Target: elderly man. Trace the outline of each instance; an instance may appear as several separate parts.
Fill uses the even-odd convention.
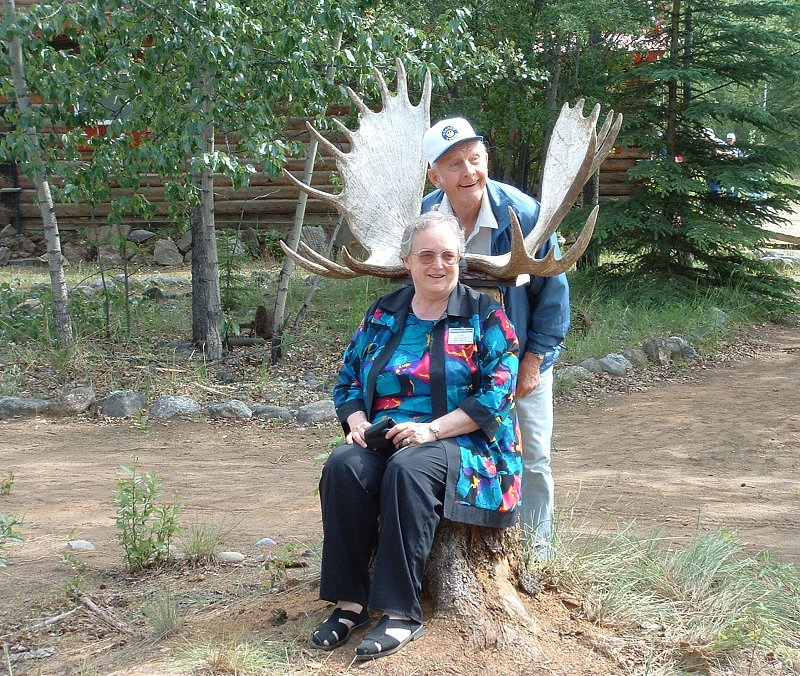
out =
[[[533,532],[537,546],[546,554],[550,540],[553,512],[554,486],[550,464],[553,421],[553,365],[561,350],[570,322],[568,281],[563,273],[550,278],[534,277],[523,285],[502,287],[503,304],[519,338],[521,359],[516,398],[522,441],[524,464],[521,518],[525,526]],[[477,135],[468,121],[462,118],[450,118],[436,123],[424,135],[423,146],[430,165],[429,178],[437,189],[423,198],[423,212],[435,209],[455,216],[464,232],[469,253],[498,255],[509,252],[511,243],[509,207],[513,207],[526,236],[537,222],[540,206],[537,201],[514,187],[488,178],[488,155],[482,137]],[[536,255],[542,258],[552,247],[559,256],[557,239],[554,234]]]

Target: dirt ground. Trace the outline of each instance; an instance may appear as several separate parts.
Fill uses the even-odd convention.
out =
[[[25,515],[24,543],[8,547],[10,565],[0,572],[0,642],[15,656],[52,648],[51,656],[13,662],[12,674],[206,673],[174,665],[190,644],[239,638],[287,641],[294,649],[295,674],[332,674],[368,671],[377,674],[477,674],[488,668],[495,674],[606,675],[636,671],[604,632],[589,625],[554,590],[541,593],[527,603],[540,625],[540,653],[518,657],[468,649],[448,622],[431,617],[426,636],[395,656],[363,666],[349,664],[355,642],[329,655],[306,649],[306,635],[326,615],[326,605],[316,599],[314,567],[321,531],[316,485],[322,463],[316,457],[339,432],[333,424],[305,428],[296,424],[178,422],[142,423],[39,419],[0,421],[0,479],[13,470],[16,479],[9,496],[0,496],[0,513]],[[777,560],[800,565],[800,327],[771,327],[755,335],[743,352],[708,367],[686,368],[668,381],[560,401],[552,456],[559,500],[597,528],[632,523],[645,534],[655,528],[681,542],[709,528],[732,528],[754,551],[768,549]],[[166,492],[179,494],[186,507],[181,522],[216,522],[230,528],[225,547],[246,554],[241,565],[182,567],[135,576],[124,571],[112,519],[112,496],[121,465],[130,463],[135,453],[143,470],[163,474]],[[140,610],[158,589],[169,588],[181,606],[186,621],[176,636],[161,642],[141,640],[148,630]],[[289,582],[271,578],[256,557],[278,553],[289,543],[297,545],[290,558],[309,567],[289,570]],[[66,594],[67,587],[77,587],[129,626],[131,636],[112,629]],[[93,542],[94,551],[69,555],[65,544],[78,538]],[[34,628],[35,622],[78,607],[76,613],[50,626]],[[277,541],[275,547],[254,544],[264,536]]]

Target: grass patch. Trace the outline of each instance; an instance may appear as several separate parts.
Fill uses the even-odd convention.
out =
[[[170,590],[163,589],[156,592],[148,603],[142,609],[142,613],[152,628],[155,636],[162,639],[178,630],[182,624],[182,619],[178,605]]]
[[[222,522],[206,517],[196,519],[182,530],[180,541],[185,555],[194,563],[199,563],[213,560],[214,556],[221,551],[226,537],[233,531],[233,527]]]
[[[177,661],[179,668],[189,669],[192,674],[203,675],[212,675],[227,674],[239,676],[259,676],[265,674],[288,674],[292,672],[291,664],[295,651],[294,646],[282,642],[257,640],[239,637],[232,639],[189,644],[180,654]]]
[[[648,655],[649,673],[675,673],[724,673],[759,673],[769,663],[793,670],[800,659],[800,579],[793,565],[774,563],[767,553],[749,555],[733,533],[722,530],[700,535],[683,549],[667,548],[668,539],[654,535],[639,538],[631,526],[615,531],[592,527],[570,511],[557,515],[551,560],[537,562],[557,587],[581,598],[583,612],[590,621],[611,628],[626,640],[623,648]]]
[[[608,278],[596,272],[574,272],[570,276],[573,324],[566,342],[567,346],[562,358],[565,363],[577,364],[589,357],[599,357],[628,348],[640,347],[643,341],[654,336],[680,335],[699,347],[712,351],[723,340],[732,336],[745,324],[778,319],[783,315],[779,308],[772,308],[740,287],[703,288],[660,280],[641,280],[637,282]]]

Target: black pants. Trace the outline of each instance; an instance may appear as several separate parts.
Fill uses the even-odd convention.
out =
[[[320,598],[329,601],[351,601],[378,610],[400,614],[422,622],[422,612],[419,599],[425,562],[430,552],[444,499],[447,474],[446,450],[442,442],[432,442],[401,450],[387,462],[375,451],[348,444],[338,447],[326,461],[320,482],[320,494],[324,535],[321,576]],[[373,551],[375,555],[371,584],[369,570]]]

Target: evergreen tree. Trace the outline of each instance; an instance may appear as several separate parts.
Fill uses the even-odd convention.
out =
[[[655,273],[716,285],[739,283],[778,300],[789,301],[792,282],[778,275],[754,254],[766,238],[759,226],[782,221],[778,213],[800,197],[800,191],[791,178],[800,165],[800,145],[797,140],[800,121],[797,107],[774,95],[784,82],[796,82],[800,72],[800,36],[795,32],[800,5],[769,0],[716,0],[700,3],[695,0],[672,0],[659,16],[649,42],[650,56],[664,54],[629,69],[627,92],[620,107],[627,117],[621,140],[648,150],[651,158],[640,162],[629,174],[638,183],[632,199],[602,208],[597,231],[604,250],[623,256],[618,268],[636,275]],[[732,132],[737,137],[734,146],[726,144],[725,137]]]

